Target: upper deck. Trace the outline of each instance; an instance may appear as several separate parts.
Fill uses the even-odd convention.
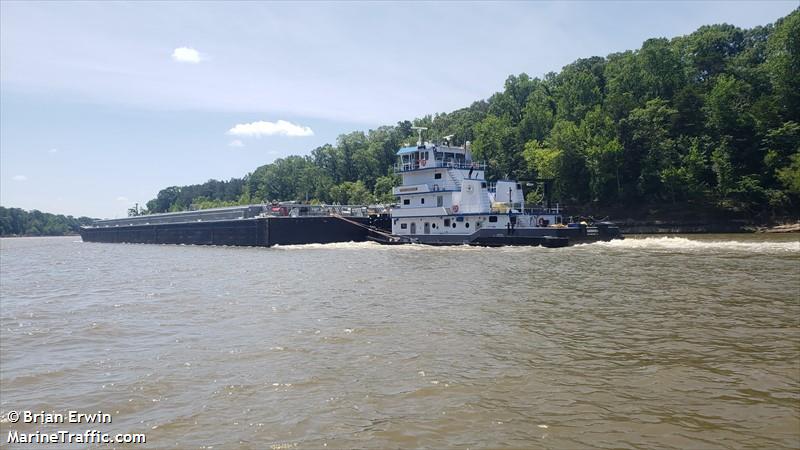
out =
[[[397,153],[397,162],[394,168],[395,172],[398,173],[435,168],[446,168],[463,169],[486,170],[486,164],[482,163],[472,162],[471,153],[468,147],[437,146],[427,143],[422,145],[401,148]]]

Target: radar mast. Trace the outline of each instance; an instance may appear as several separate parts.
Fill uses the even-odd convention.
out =
[[[422,134],[422,132],[428,129],[427,127],[422,127],[412,126],[411,129],[413,130],[417,130],[418,134],[418,138],[417,145],[419,147],[423,145]]]

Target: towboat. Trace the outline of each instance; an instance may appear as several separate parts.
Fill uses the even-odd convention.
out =
[[[487,164],[473,160],[469,141],[463,146],[451,146],[448,142],[437,144],[423,142],[420,129],[420,139],[416,145],[399,149],[394,171],[402,177],[401,185],[393,189],[397,204],[391,209],[391,237],[372,238],[385,244],[412,243],[435,245],[475,245],[486,246],[529,245],[549,247],[561,247],[573,244],[622,238],[619,228],[608,222],[590,222],[586,220],[570,220],[558,206],[554,208],[545,203],[529,206],[525,204],[524,183],[512,180],[498,180],[490,183],[485,177]]]

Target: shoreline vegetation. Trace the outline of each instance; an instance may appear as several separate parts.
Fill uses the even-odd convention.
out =
[[[141,210],[133,207],[128,214],[135,215],[278,201],[351,204],[394,203],[392,189],[400,180],[393,172],[396,150],[417,140],[411,126],[427,127],[426,138],[434,143],[447,137],[454,146],[470,142],[474,158],[488,163],[487,179],[552,180],[549,191],[553,201],[566,206],[566,215],[579,214],[615,221],[629,232],[715,232],[752,231],[796,223],[800,217],[800,76],[800,7],[774,23],[745,30],[728,24],[706,25],[686,36],[648,39],[639,49],[581,59],[537,79],[524,73],[507,77],[502,91],[462,109],[339,136],[335,145],[327,144],[312,150],[308,156],[292,155],[261,166],[240,178],[164,188]],[[526,199],[533,204],[543,199],[543,187],[533,182]],[[7,234],[6,220],[0,217],[2,235]],[[40,222],[33,232],[46,232]]]
[[[36,210],[27,211],[19,208],[8,208],[0,206],[0,236],[4,237],[19,236],[62,236],[79,234],[80,226],[92,224],[96,219],[85,217],[74,217],[70,215],[61,215],[47,213]]]

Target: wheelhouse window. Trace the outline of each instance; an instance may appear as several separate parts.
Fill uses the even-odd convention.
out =
[[[493,223],[498,221],[498,217],[496,216],[489,216],[489,222],[491,222]]]
[[[410,199],[404,199],[403,201],[403,205],[410,205]]]

